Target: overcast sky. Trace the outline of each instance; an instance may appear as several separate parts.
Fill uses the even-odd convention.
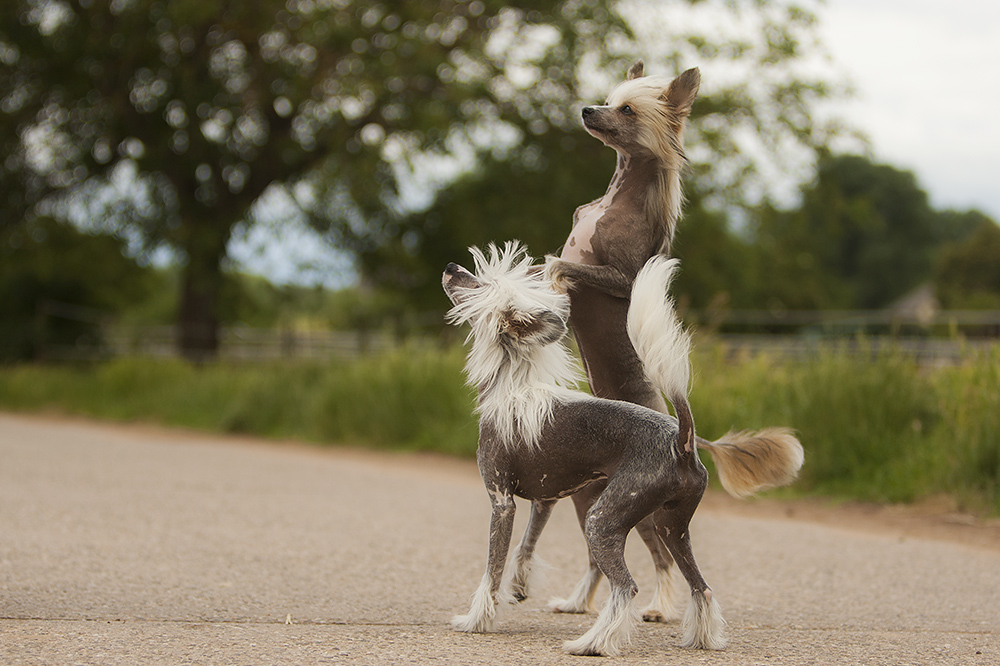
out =
[[[819,10],[821,35],[837,70],[843,72],[856,88],[856,98],[833,108],[869,137],[874,160],[914,172],[935,208],[979,209],[1000,223],[1000,0],[828,0]],[[283,227],[281,233],[261,227],[233,246],[231,255],[244,270],[265,275],[276,281],[339,286],[352,279],[350,265],[328,251],[310,233]]]
[[[936,208],[978,209],[1000,222],[1000,16],[1000,0],[828,0],[819,12],[823,39],[836,64],[844,69],[857,88],[857,99],[841,107],[844,115],[869,136],[876,160],[913,171]]]

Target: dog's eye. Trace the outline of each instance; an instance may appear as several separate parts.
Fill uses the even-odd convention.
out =
[[[633,111],[630,105],[625,104],[627,105],[622,106],[620,110],[623,114],[628,115],[633,115]]]

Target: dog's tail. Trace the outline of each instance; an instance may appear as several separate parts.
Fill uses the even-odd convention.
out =
[[[788,484],[796,478],[804,460],[803,448],[791,430],[784,428],[769,428],[755,432],[732,432],[713,442],[695,436],[693,419],[687,397],[690,378],[690,338],[677,317],[668,294],[670,284],[679,266],[679,261],[658,254],[648,261],[635,280],[627,323],[629,336],[651,383],[662,391],[675,410],[679,423],[679,453],[686,454],[694,450],[696,445],[710,452],[724,490],[736,497],[744,497],[765,489]]]
[[[730,432],[713,443],[697,437],[698,446],[709,451],[713,459],[720,481],[727,492],[735,497],[742,498],[762,490],[788,484],[796,478],[804,460],[803,447],[790,429],[775,427],[753,432],[748,431]]]
[[[689,455],[695,451],[696,443],[693,418],[687,397],[690,380],[690,337],[683,327],[675,312],[672,301],[669,297],[669,287],[679,265],[679,259],[669,259],[663,255],[654,255],[639,272],[633,285],[627,323],[629,337],[642,363],[647,376],[651,383],[662,391],[673,407],[679,423],[678,455]]]

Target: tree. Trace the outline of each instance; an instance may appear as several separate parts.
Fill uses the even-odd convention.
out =
[[[774,173],[811,163],[815,153],[839,127],[814,120],[814,104],[840,91],[824,77],[818,77],[803,63],[818,52],[815,16],[796,2],[658,1],[634,0],[614,3],[633,39],[617,45],[604,66],[595,66],[584,49],[570,40],[580,32],[567,31],[565,41],[519,60],[531,66],[518,89],[501,91],[520,109],[532,110],[526,99],[536,88],[550,91],[540,109],[530,111],[528,123],[507,127],[502,121],[490,124],[503,139],[477,144],[473,135],[455,142],[476,154],[470,165],[439,196],[357,216],[372,243],[354,242],[364,276],[377,284],[405,293],[412,308],[437,309],[444,307],[437,276],[448,261],[462,261],[468,245],[520,238],[536,256],[557,251],[567,237],[574,208],[603,194],[614,169],[614,152],[584,132],[578,117],[580,101],[595,102],[603,99],[637,57],[645,60],[647,73],[672,76],[691,66],[703,67],[703,83],[687,136],[690,169],[684,178],[690,201],[679,227],[677,251],[685,262],[679,285],[702,307],[720,287],[720,274],[736,286],[742,281],[734,275],[750,266],[720,252],[744,252],[745,239],[733,234],[733,209],[750,207],[767,192],[766,163]],[[441,184],[423,179],[422,162],[413,162],[404,174],[431,189]],[[566,84],[551,86],[550,72],[558,72]],[[742,289],[735,301],[750,299],[749,289]],[[782,160],[794,154],[794,165]]]
[[[943,243],[966,235],[971,225],[959,215],[934,211],[912,172],[877,163],[858,155],[824,155],[819,161],[815,180],[803,188],[801,208],[789,212],[763,211],[756,234],[763,254],[762,265],[770,278],[765,289],[780,298],[787,307],[814,308],[881,308],[932,277],[934,257]]]
[[[356,249],[376,247],[386,235],[401,204],[398,182],[407,158],[501,126],[537,129],[563,112],[554,102],[568,98],[576,70],[552,64],[578,61],[586,51],[603,59],[604,45],[627,35],[606,0],[531,1],[514,10],[495,0],[384,3],[355,0],[171,0],[119,0],[107,3],[84,0],[18,0],[0,16],[0,145],[7,150],[0,181],[8,192],[5,211],[10,221],[41,213],[93,218],[95,226],[151,247],[166,245],[177,251],[184,268],[178,317],[181,350],[190,358],[210,357],[216,351],[221,274],[233,225],[255,223],[255,205],[271,188],[282,188],[341,244]],[[524,88],[515,77],[538,67],[539,61],[521,56],[546,47],[545,85]]]
[[[48,218],[41,217],[16,228],[9,226],[0,230],[0,361],[36,359],[49,347],[94,349],[101,344],[100,320],[108,315],[118,313],[148,297],[156,282],[150,270],[141,268],[123,255],[121,241],[105,235],[87,234]]]
[[[955,309],[1000,309],[1000,226],[988,217],[974,210],[964,214],[949,213],[962,222],[974,224],[974,231],[965,239],[947,246],[942,252],[935,273],[937,294],[944,307]]]

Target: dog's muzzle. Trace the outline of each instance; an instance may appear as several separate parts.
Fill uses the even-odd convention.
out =
[[[477,286],[477,281],[474,275],[470,273],[467,269],[455,263],[449,263],[446,267],[442,275],[442,286],[446,294],[453,303],[457,304],[457,297],[456,292],[463,288],[467,289]]]

